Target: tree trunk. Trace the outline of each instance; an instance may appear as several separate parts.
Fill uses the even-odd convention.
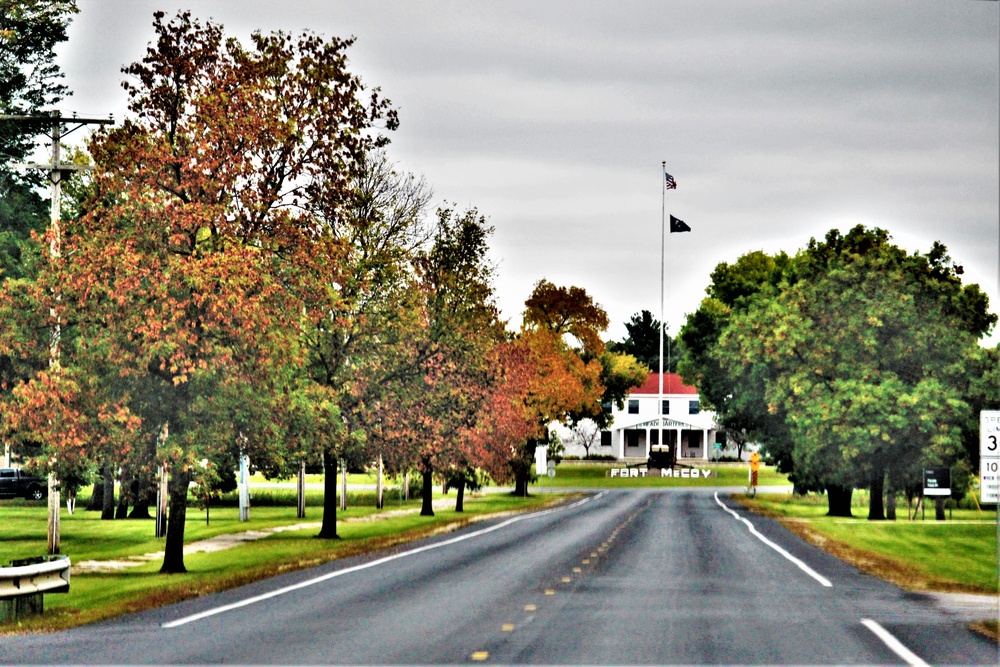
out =
[[[881,521],[885,519],[883,499],[885,474],[883,468],[878,467],[872,473],[870,479],[870,493],[868,521]]]
[[[182,465],[175,465],[171,471],[168,487],[169,493],[169,503],[166,539],[164,551],[164,559],[159,573],[183,573],[187,572],[184,562],[184,532],[186,516],[186,508],[190,477],[189,473],[181,470]]]
[[[896,521],[896,492],[890,488],[886,495],[886,517],[888,521]]]
[[[941,496],[935,496],[935,520],[940,521],[946,521],[945,512],[945,498]]]
[[[826,489],[828,498],[828,516],[843,517],[852,517],[851,508],[851,499],[853,492],[853,488],[834,485],[828,485]]]
[[[131,496],[131,484],[132,476],[127,467],[123,467],[122,474],[120,479],[119,496],[117,507],[115,515],[115,519],[127,519],[129,503]]]
[[[317,538],[322,539],[339,539],[337,532],[337,506],[338,502],[337,493],[337,458],[334,451],[328,449],[324,454],[324,493],[322,526]]]
[[[427,467],[422,473],[423,487],[421,492],[422,498],[422,504],[420,516],[434,516],[432,500],[433,492],[433,471]]]
[[[466,484],[466,480],[463,476],[458,482],[457,487],[456,485],[457,495],[456,505],[455,512],[464,512],[464,493]]]
[[[143,474],[133,478],[130,487],[131,493],[134,500],[132,510],[128,516],[129,519],[151,519],[149,508],[151,501],[151,494],[152,488],[147,475]]]
[[[514,470],[515,476],[515,483],[514,496],[519,497],[526,497],[528,494],[528,486],[530,481],[531,469],[534,464],[535,453],[537,448],[537,441],[533,439],[527,442],[525,446],[525,450],[521,460],[517,462]]]
[[[376,509],[383,509],[384,504],[383,499],[383,460],[381,455],[379,453],[377,463],[377,472],[376,495]]]
[[[104,506],[104,467],[102,466],[98,469],[98,474],[94,481],[90,500],[87,507],[87,511],[102,511]]]
[[[154,440],[150,438],[144,446],[146,450],[143,459],[143,465],[138,466],[133,476],[130,488],[132,503],[132,510],[128,517],[130,519],[151,519],[150,512],[150,507],[156,504],[156,488],[155,475],[149,471],[156,469],[155,463],[158,438]]]
[[[114,481],[113,468],[109,465],[105,465],[103,469],[103,502],[101,520],[113,520],[115,517],[115,504]]]

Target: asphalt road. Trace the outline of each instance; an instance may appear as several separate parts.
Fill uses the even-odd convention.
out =
[[[606,491],[555,510],[491,521],[390,552],[337,562],[219,594],[57,634],[0,638],[0,664],[177,664],[415,664],[470,663],[521,664],[997,664],[997,649],[934,607],[930,600],[867,576],[794,537],[775,523],[743,512],[708,489]]]

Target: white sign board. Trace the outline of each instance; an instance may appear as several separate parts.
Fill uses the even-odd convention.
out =
[[[1000,411],[981,411],[980,426],[980,436],[981,440],[980,459],[981,502],[988,503],[997,503],[1000,490]]]
[[[536,475],[544,475],[547,471],[547,445],[540,444],[536,448],[535,453]]]

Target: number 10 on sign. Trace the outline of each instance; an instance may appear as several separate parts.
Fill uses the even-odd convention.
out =
[[[981,440],[980,465],[981,502],[988,503],[998,503],[998,491],[1000,491],[1000,411],[982,411],[980,422],[980,436]]]

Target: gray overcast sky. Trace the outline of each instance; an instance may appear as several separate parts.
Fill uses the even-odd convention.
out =
[[[625,337],[624,321],[643,308],[660,313],[661,159],[679,186],[666,194],[666,212],[685,220],[694,231],[667,237],[667,320],[673,333],[702,299],[713,267],[751,250],[794,252],[833,227],[846,231],[857,223],[888,229],[897,245],[924,252],[938,239],[998,308],[999,213],[998,3],[973,0],[831,0],[827,1],[691,0],[476,2],[469,0],[284,0],[83,0],[58,58],[73,94],[61,108],[87,115],[124,114],[121,66],[141,59],[151,38],[152,11],[189,9],[200,19],[212,18],[241,40],[257,29],[358,37],[350,52],[352,70],[369,86],[379,86],[400,111],[401,125],[388,149],[402,169],[424,175],[435,190],[435,201],[478,207],[496,228],[492,244],[499,269],[497,292],[503,315],[516,327],[525,300],[538,279],[584,287],[610,314],[609,339]]]

